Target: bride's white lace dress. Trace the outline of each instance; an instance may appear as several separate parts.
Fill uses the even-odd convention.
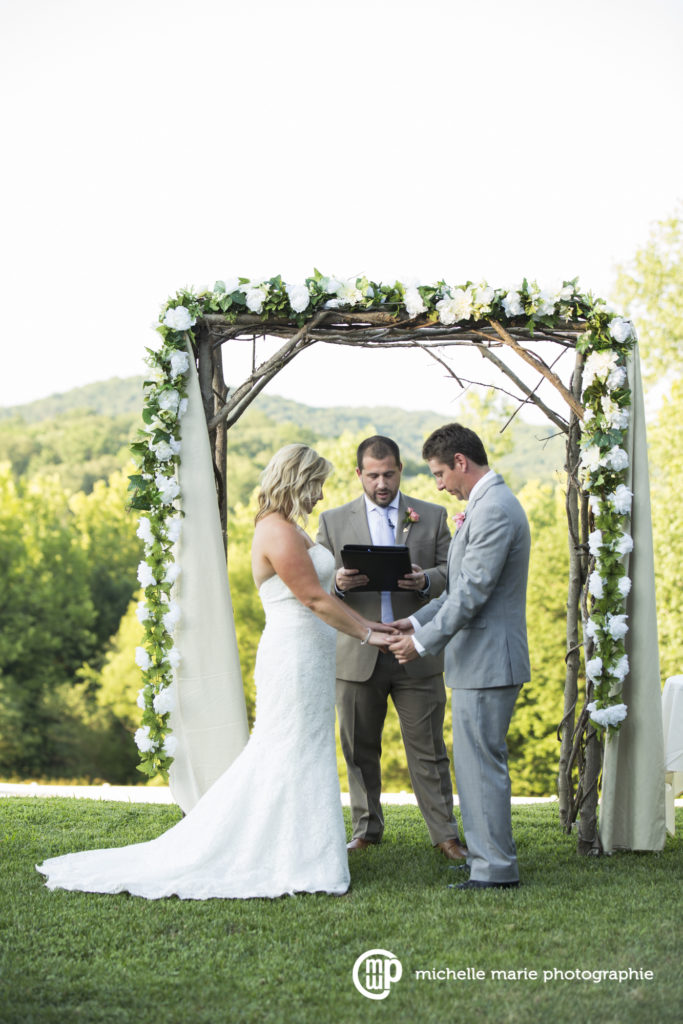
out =
[[[47,887],[106,893],[125,891],[150,899],[175,895],[187,899],[273,897],[300,892],[346,893],[349,885],[348,861],[336,763],[334,732],[335,632],[301,604],[277,576],[263,582],[259,592],[267,616],[256,659],[256,718],[252,735],[241,754],[184,819],[155,840],[131,846],[69,854],[44,861],[37,869],[47,876]],[[326,549],[317,544],[308,550],[322,584],[328,591],[334,571],[334,559]]]

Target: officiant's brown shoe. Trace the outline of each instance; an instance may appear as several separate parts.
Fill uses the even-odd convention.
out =
[[[455,839],[450,839],[436,844],[446,857],[451,860],[461,860],[466,858],[468,854],[468,850],[464,847]]]
[[[377,844],[360,837],[351,840],[347,845],[347,851],[352,852],[358,850],[363,850],[370,846]]]

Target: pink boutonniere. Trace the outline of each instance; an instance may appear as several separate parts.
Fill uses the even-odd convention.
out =
[[[412,523],[416,523],[420,521],[420,516],[412,507],[408,507],[403,523],[404,528],[409,527]]]
[[[453,515],[452,518],[455,525],[455,530],[457,531],[461,528],[465,521],[466,517],[466,512],[462,511]]]

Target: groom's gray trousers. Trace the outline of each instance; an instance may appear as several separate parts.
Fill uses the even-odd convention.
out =
[[[467,860],[472,880],[497,882],[518,881],[519,877],[516,849],[512,834],[511,817],[511,788],[508,767],[506,738],[515,702],[522,686],[509,686],[471,689],[453,688],[452,694],[453,736],[453,763],[465,838],[469,852]]]

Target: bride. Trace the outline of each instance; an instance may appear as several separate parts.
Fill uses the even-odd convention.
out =
[[[335,629],[357,638],[361,644],[386,645],[388,627],[366,621],[329,593],[335,567],[330,551],[312,542],[300,525],[322,497],[322,487],[332,465],[305,444],[289,444],[276,453],[262,475],[252,550],[252,570],[267,617],[256,658],[256,720],[250,739],[241,754],[183,819],[155,840],[130,846],[74,853],[46,860],[36,869],[46,876],[46,887],[105,893],[128,892],[151,900],[174,895],[185,899],[274,897],[299,892],[345,893],[350,883],[335,748]]]

